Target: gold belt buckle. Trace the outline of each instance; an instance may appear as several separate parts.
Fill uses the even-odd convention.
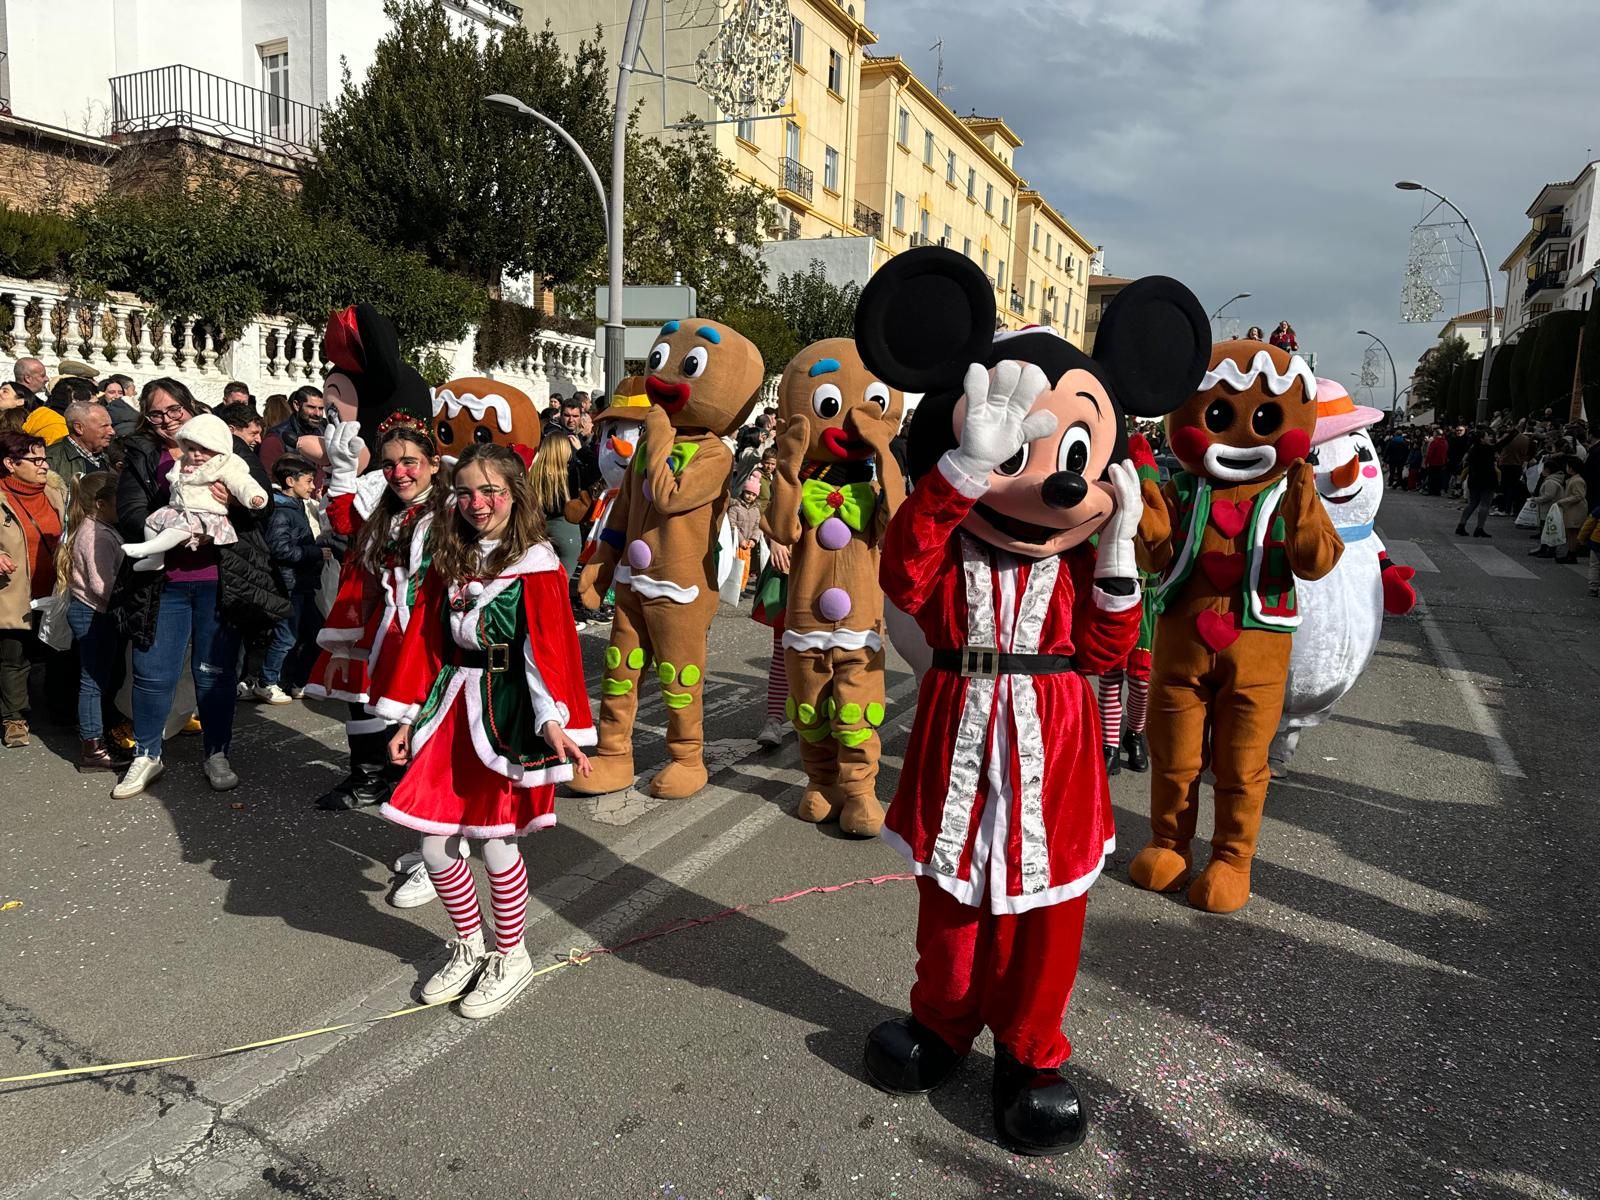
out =
[[[999,675],[999,650],[994,647],[969,645],[962,651],[962,661],[960,673],[963,678],[980,678],[997,679]]]
[[[504,673],[510,669],[510,645],[503,643],[496,643],[487,647],[488,672],[493,673]]]

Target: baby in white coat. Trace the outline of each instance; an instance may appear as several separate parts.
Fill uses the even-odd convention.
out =
[[[162,570],[165,552],[185,545],[194,550],[206,540],[219,545],[237,542],[238,536],[227,516],[227,506],[212,494],[212,484],[221,483],[238,503],[253,510],[265,507],[269,496],[253,478],[246,463],[232,452],[233,435],[224,422],[212,414],[202,414],[185,423],[176,435],[180,453],[169,474],[170,503],[148,514],[145,523],[146,541],[123,545],[125,556],[136,559],[134,571]]]

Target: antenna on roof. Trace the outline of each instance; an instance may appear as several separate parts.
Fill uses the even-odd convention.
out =
[[[931,45],[928,50],[937,52],[936,85],[934,90],[936,98],[942,99],[945,93],[951,90],[951,86],[943,83],[944,66],[943,53],[944,44],[942,38]]]

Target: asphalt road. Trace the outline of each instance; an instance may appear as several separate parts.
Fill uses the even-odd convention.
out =
[[[1597,1073],[1594,889],[1596,755],[1584,715],[1597,712],[1600,609],[1578,569],[1525,558],[1530,542],[1498,518],[1493,542],[1458,543],[1446,501],[1393,496],[1380,522],[1395,558],[1417,564],[1427,614],[1390,622],[1374,666],[1331,723],[1303,739],[1293,778],[1273,786],[1249,907],[1212,918],[1126,884],[1126,864],[1145,839],[1143,778],[1114,779],[1120,849],[1092,896],[1082,971],[1067,1026],[1095,1124],[1086,1146],[1062,1160],[1023,1161],[989,1137],[987,1039],[949,1087],[929,1100],[893,1101],[864,1083],[858,1061],[865,1031],[904,1005],[913,967],[914,889],[895,880],[764,906],[770,897],[899,871],[896,855],[795,821],[796,750],[759,753],[767,631],[728,611],[715,626],[710,705],[714,784],[693,801],[658,805],[639,795],[560,803],[562,825],[526,842],[536,896],[528,940],[540,962],[739,905],[738,913],[542,976],[510,1010],[482,1023],[439,1010],[240,1056],[69,1083],[0,1088],[0,1200],[88,1197],[653,1197],[659,1200],[771,1197],[1600,1197],[1592,1099]],[[245,785],[224,798],[203,789],[194,739],[173,743],[168,774],[150,795],[120,804],[57,757],[67,742],[4,754],[0,868],[0,924],[0,1075],[210,1049],[396,1010],[431,967],[447,925],[439,905],[399,913],[384,904],[389,862],[410,838],[368,814],[322,815],[307,804],[337,774],[339,721],[299,706],[242,713],[234,758]],[[908,674],[891,678],[888,795],[912,716]],[[584,635],[591,669],[604,648],[602,635]]]

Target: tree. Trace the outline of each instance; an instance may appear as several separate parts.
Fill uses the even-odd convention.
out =
[[[318,159],[306,178],[306,202],[313,211],[340,217],[372,240],[417,250],[435,265],[496,288],[503,270],[519,275],[534,270],[558,283],[578,276],[604,243],[605,233],[592,183],[569,147],[547,130],[486,110],[483,96],[510,92],[564,127],[598,161],[609,151],[612,107],[604,52],[584,42],[569,63],[548,28],[534,36],[519,25],[479,43],[475,32],[456,32],[442,0],[384,0],[392,28],[377,45],[372,69],[359,85],[346,70],[341,96],[323,118]]]
[[[1490,370],[1489,389],[1489,406],[1491,415],[1503,411],[1510,411],[1512,406],[1511,385],[1511,373],[1514,354],[1514,345],[1501,345],[1496,349]]]
[[[1467,356],[1467,347],[1465,341],[1457,335],[1442,341],[1419,367],[1414,392],[1419,401],[1432,404],[1436,413],[1442,412],[1446,406],[1450,382],[1458,366]]]
[[[1585,414],[1592,431],[1600,431],[1600,291],[1591,296],[1586,314],[1580,360]]]
[[[769,304],[758,304],[745,308],[724,309],[716,318],[738,330],[755,344],[762,354],[765,372],[768,377],[781,373],[790,360],[805,347],[782,314]]]
[[[1539,322],[1540,336],[1530,375],[1530,414],[1542,418],[1545,408],[1551,408],[1556,421],[1565,422],[1570,410],[1570,397],[1577,357],[1579,336],[1585,321],[1585,314],[1575,310],[1554,310]]]
[[[829,281],[822,261],[814,258],[807,270],[781,276],[772,292],[772,303],[794,333],[801,348],[824,339],[853,337],[855,312],[861,292],[860,286],[853,282],[840,286]]]
[[[1512,414],[1519,417],[1526,416],[1533,405],[1532,386],[1532,372],[1537,353],[1538,343],[1543,324],[1542,320],[1523,331],[1512,354],[1513,361],[1510,370],[1510,384]]]

